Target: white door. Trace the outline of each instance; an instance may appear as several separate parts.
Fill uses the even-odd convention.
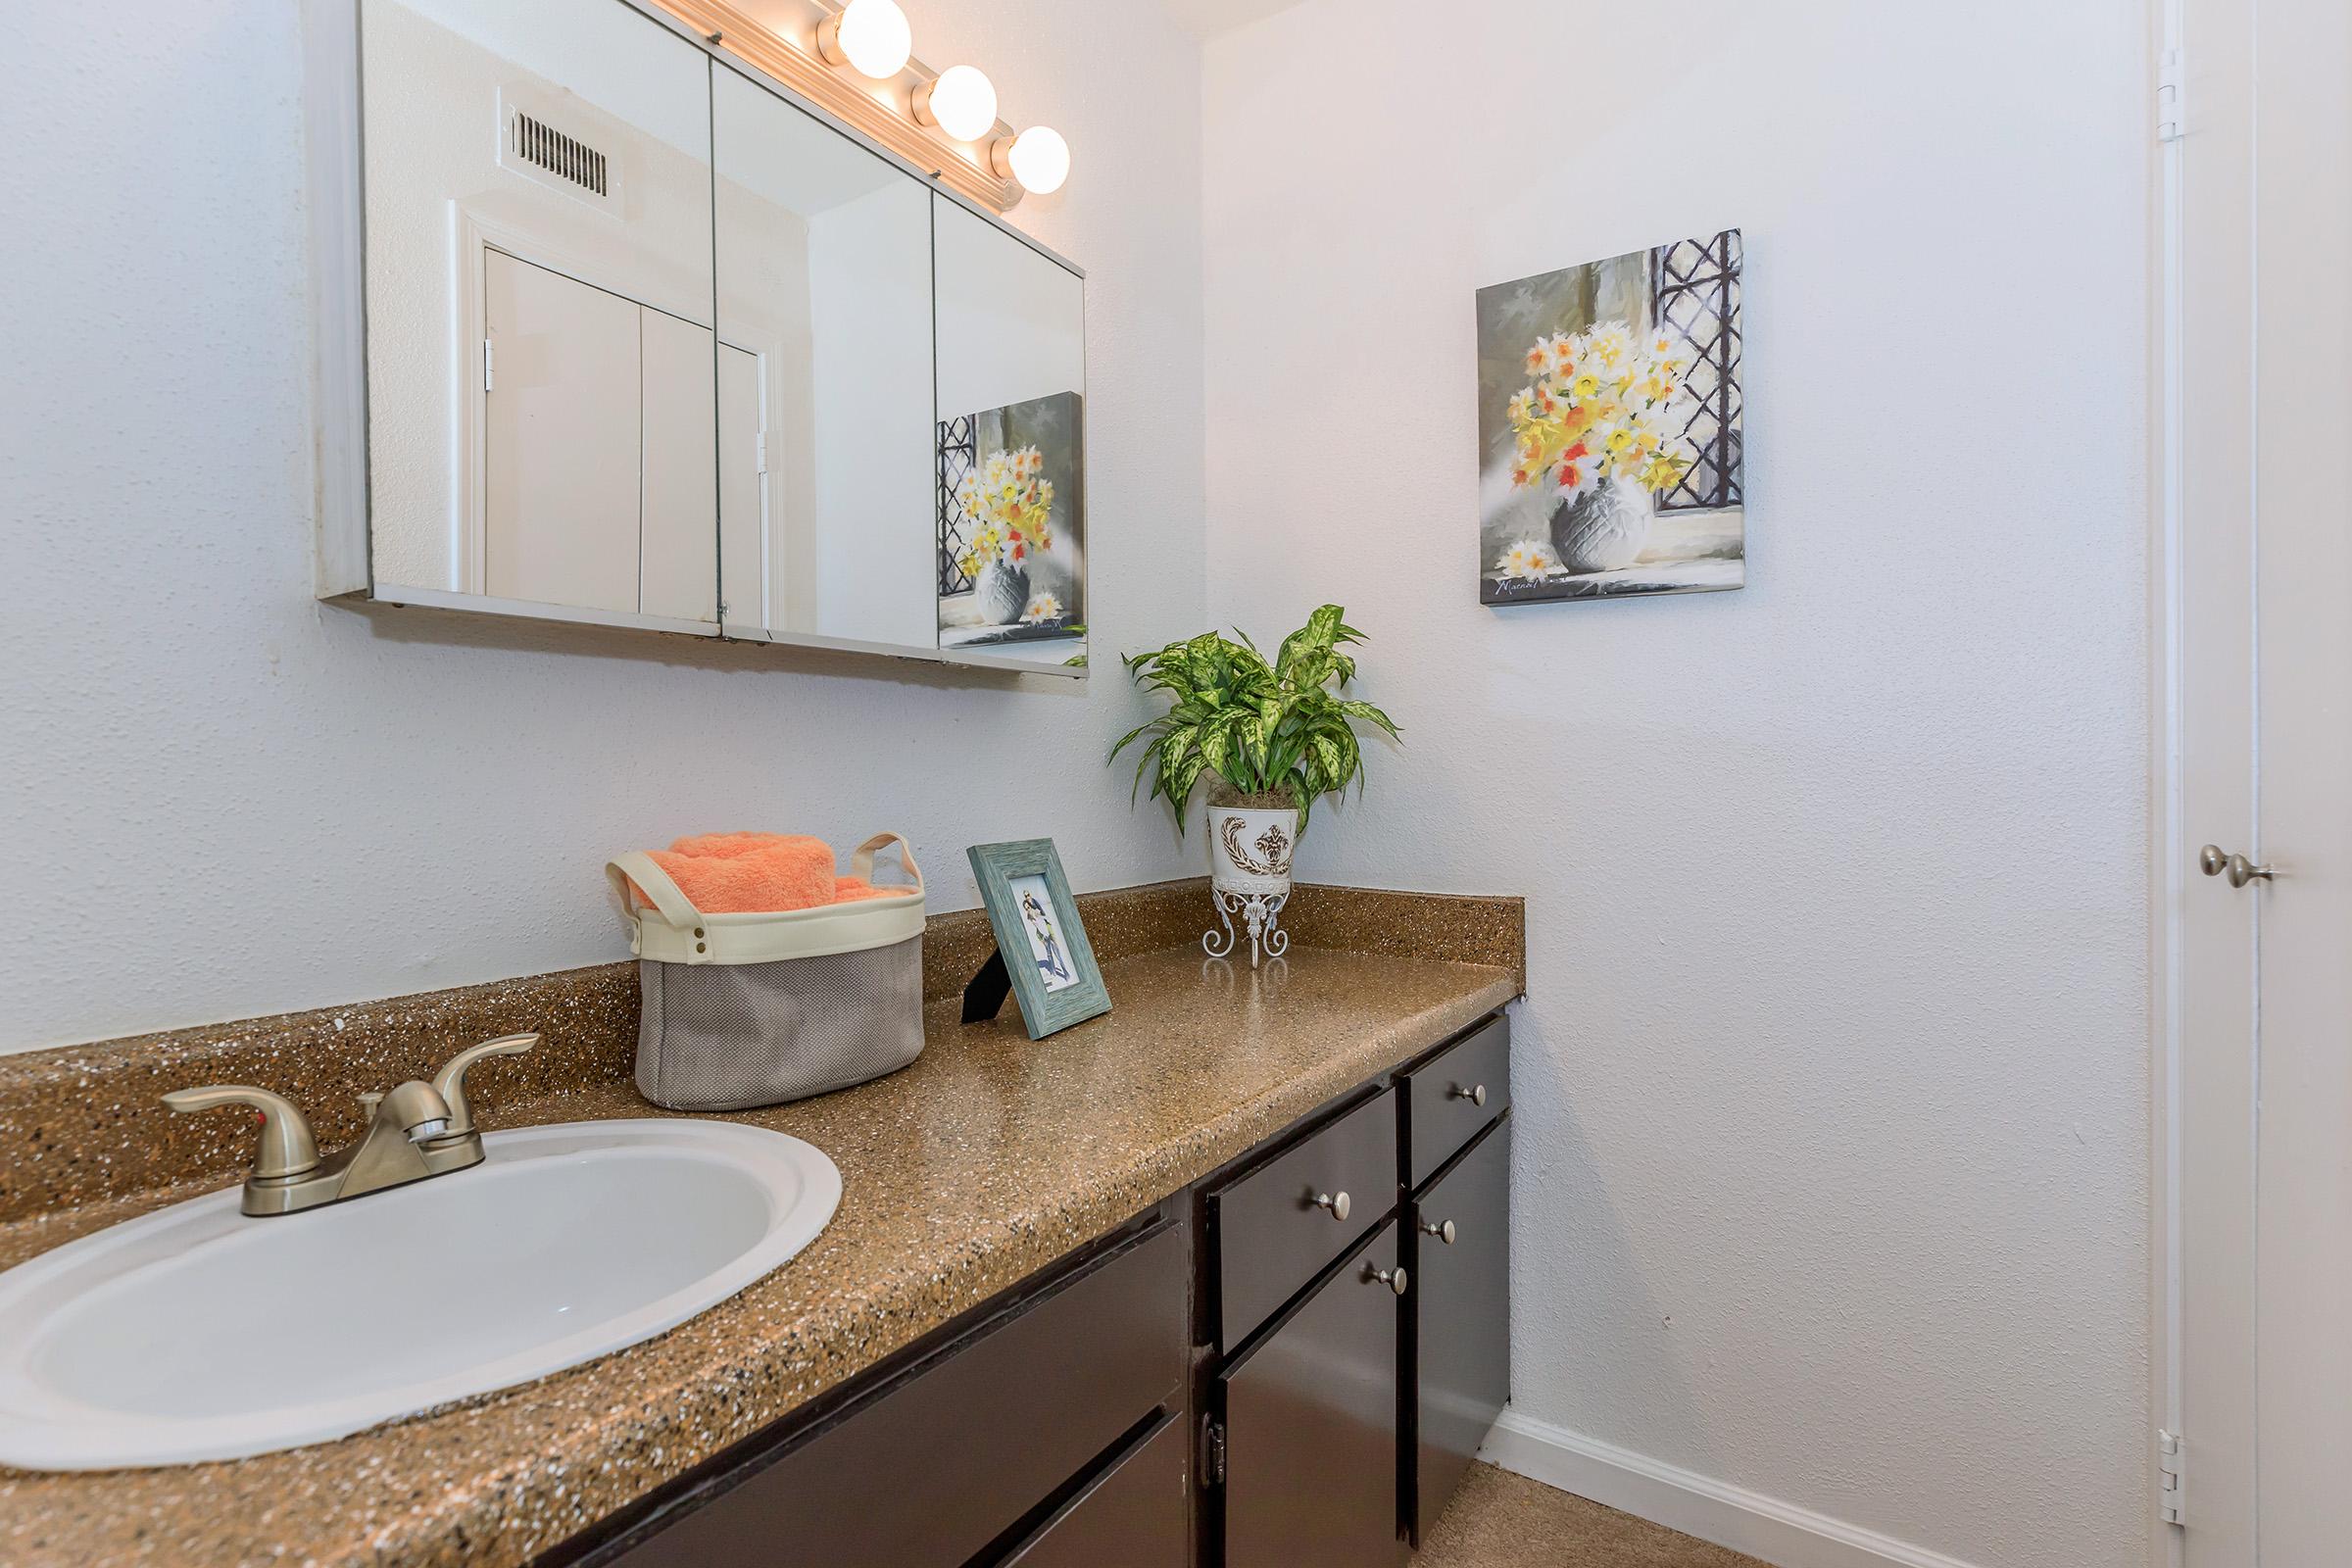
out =
[[[713,336],[708,328],[650,308],[641,309],[643,386],[640,569],[641,609],[648,615],[715,622],[719,578]]]
[[[483,404],[483,591],[499,598],[628,612],[639,610],[641,383],[640,305],[498,251],[484,251],[484,321],[491,359]]]
[[[767,523],[768,507],[767,455],[775,437],[766,419],[760,357],[729,343],[719,347],[718,393],[722,595],[729,631],[743,632],[777,626],[769,613],[770,602],[781,605],[781,561],[770,563],[771,545]]]
[[[2352,724],[2344,690],[2352,678],[2352,7],[2339,0],[2183,0],[2183,133],[2168,237],[2178,259],[2178,412],[2168,438],[2180,498],[2180,554],[2173,569],[2180,756],[2178,809],[2168,815],[2180,922],[2179,1417],[2186,1462],[2180,1545],[2186,1568],[2331,1568],[2352,1561]],[[2199,851],[2212,844],[2223,874],[2203,875]]]

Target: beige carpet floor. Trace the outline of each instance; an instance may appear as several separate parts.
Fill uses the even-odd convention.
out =
[[[1414,1568],[1766,1568],[1756,1560],[1482,1463],[1473,1466],[1414,1562]]]

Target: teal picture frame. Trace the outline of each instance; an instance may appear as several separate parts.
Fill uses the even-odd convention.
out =
[[[1110,1010],[1110,1002],[1053,840],[1037,839],[972,846],[966,852],[1029,1037],[1036,1040]]]

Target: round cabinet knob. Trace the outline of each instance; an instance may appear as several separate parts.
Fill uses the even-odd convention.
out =
[[[1312,1205],[1328,1210],[1336,1221],[1346,1221],[1351,1210],[1351,1196],[1344,1190],[1335,1194],[1315,1194],[1310,1200]]]
[[[1473,1104],[1482,1107],[1486,1104],[1488,1097],[1487,1087],[1482,1083],[1470,1088],[1454,1085],[1450,1091],[1451,1098],[1471,1101]]]
[[[1384,1270],[1368,1265],[1365,1283],[1386,1284],[1397,1298],[1404,1296],[1409,1288],[1408,1272],[1400,1266],[1394,1269]]]
[[[2217,846],[2209,844],[2201,849],[2198,859],[2200,869],[2207,877],[2226,874],[2230,887],[2241,889],[2256,880],[2269,881],[2275,876],[2274,869],[2267,865],[2257,865],[2241,854],[2224,852]]]
[[[1450,1246],[1455,1243],[1457,1236],[1457,1229],[1454,1221],[1446,1220],[1439,1223],[1422,1222],[1420,1229],[1423,1233],[1439,1239],[1446,1245]]]

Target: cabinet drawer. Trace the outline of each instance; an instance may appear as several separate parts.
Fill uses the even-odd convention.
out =
[[[1508,1018],[1497,1017],[1405,1076],[1408,1097],[1409,1186],[1417,1191],[1440,1167],[1510,1104]]]
[[[1228,1465],[1223,1496],[1224,1568],[1378,1568],[1397,1561],[1398,1407],[1397,1361],[1400,1302],[1383,1276],[1398,1267],[1399,1237],[1392,1222],[1219,1378]]]
[[[612,1561],[632,1568],[712,1568],[716,1565],[824,1564],[828,1568],[960,1568],[1158,1408],[1181,1409],[1188,1362],[1186,1229],[1172,1224],[1084,1266],[1069,1279],[921,1362],[833,1422],[770,1455],[749,1460],[686,1512]]]
[[[1189,1427],[1174,1413],[1164,1416],[1156,1429],[1053,1516],[1040,1532],[1003,1560],[1002,1568],[1099,1568],[1111,1563],[1126,1568],[1186,1568],[1189,1552]]]
[[[1220,1348],[1230,1351],[1388,1213],[1395,1200],[1397,1179],[1394,1091],[1385,1091],[1210,1196],[1210,1210],[1215,1237]]]

